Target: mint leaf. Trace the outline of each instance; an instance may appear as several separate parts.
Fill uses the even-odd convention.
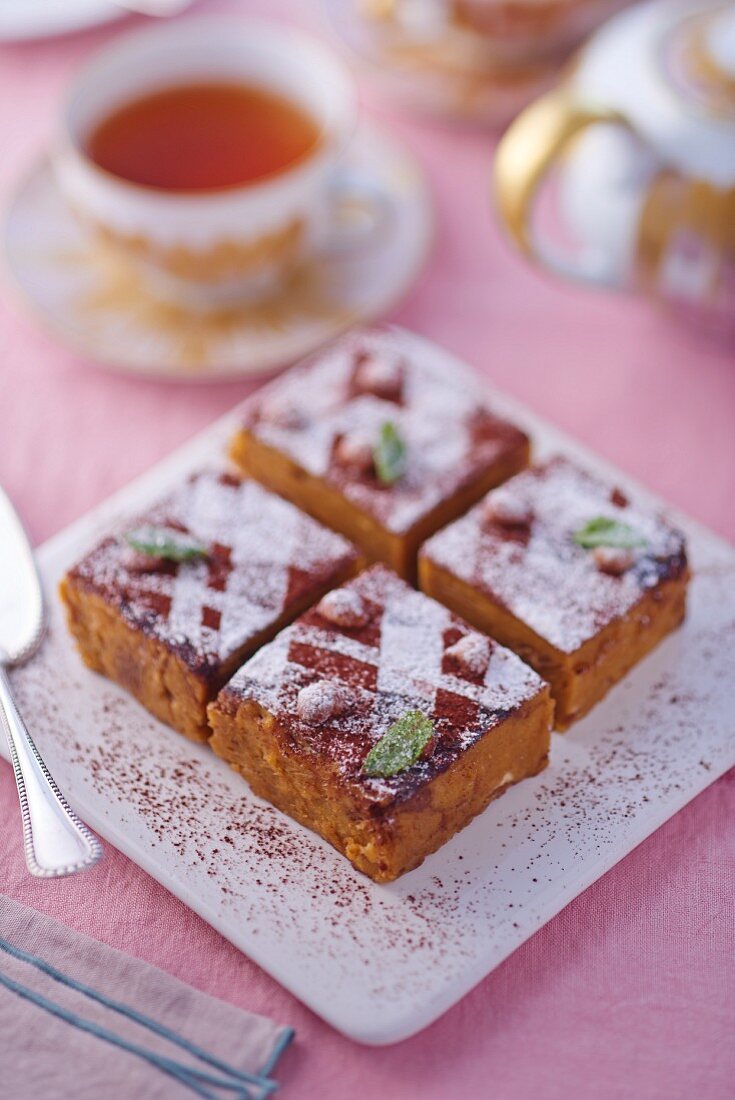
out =
[[[125,537],[130,546],[144,554],[177,562],[182,562],[207,556],[207,549],[189,536],[170,528],[147,526],[127,533]]]
[[[573,535],[574,542],[586,549],[591,549],[599,547],[622,548],[626,549],[646,545],[647,541],[633,527],[614,519],[600,516],[591,520]]]
[[[406,462],[406,446],[394,423],[388,420],[382,424],[379,439],[373,450],[373,460],[378,478],[384,485],[392,485],[404,473]]]
[[[395,722],[369,752],[363,764],[363,772],[366,776],[387,778],[405,770],[417,761],[434,732],[433,722],[420,711],[410,711]]]

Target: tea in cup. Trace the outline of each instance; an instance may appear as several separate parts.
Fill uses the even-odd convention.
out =
[[[194,308],[214,308],[270,296],[298,265],[327,248],[355,246],[381,220],[386,201],[369,180],[340,181],[339,166],[357,123],[356,93],[348,71],[326,48],[303,33],[258,21],[232,17],[199,17],[130,33],[99,53],[76,79],[64,106],[60,139],[53,160],[58,185],[72,208],[108,246],[143,270],[154,294]],[[373,211],[353,239],[339,235],[335,210],[348,189]]]

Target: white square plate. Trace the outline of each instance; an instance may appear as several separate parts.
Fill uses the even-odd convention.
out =
[[[687,621],[570,733],[554,736],[550,766],[545,772],[512,788],[420,868],[388,886],[377,886],[359,874],[327,844],[251,794],[245,783],[213,755],[155,721],[123,691],[83,668],[66,631],[55,589],[61,574],[118,515],[139,509],[187,471],[220,459],[238,415],[234,412],[41,548],[38,555],[51,613],[50,633],[37,659],[12,674],[19,704],[53,775],[83,818],[337,1029],[362,1043],[385,1044],[401,1040],[430,1024],[562,908],[735,762],[735,682],[732,655],[735,638],[735,550],[682,516],[672,517],[688,532],[693,573]],[[538,456],[561,451],[613,476],[622,489],[661,503],[526,411],[495,394],[495,404],[531,432]]]

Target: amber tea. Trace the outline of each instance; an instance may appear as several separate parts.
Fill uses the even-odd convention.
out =
[[[284,96],[264,88],[241,83],[195,83],[159,90],[136,99],[115,110],[95,128],[87,141],[87,153],[99,167],[134,184],[170,191],[205,191],[253,183],[285,171],[308,155],[319,141],[319,126],[305,110]]]

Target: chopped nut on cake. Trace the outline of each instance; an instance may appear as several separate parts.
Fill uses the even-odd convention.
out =
[[[398,328],[378,327],[351,333],[281,377],[246,403],[242,426],[232,442],[232,458],[249,474],[354,541],[370,560],[384,560],[406,579],[415,579],[418,546],[429,535],[465,511],[486,492],[525,466],[529,458],[528,436],[494,411],[478,379],[443,351]],[[273,408],[297,408],[301,415],[295,425],[273,415]]]
[[[586,713],[640,659],[683,620],[689,572],[683,535],[658,514],[631,502],[623,492],[561,456],[521,473],[483,499],[474,509],[426,542],[420,554],[419,570],[422,589],[519,654],[550,682],[556,705],[556,724],[561,730]]]
[[[66,575],[60,587],[71,631],[88,666],[124,686],[155,715],[193,739],[207,739],[206,705],[241,662],[289,621],[358,569],[358,554],[348,542],[252,481],[244,481],[222,472],[205,472],[192,476],[142,516],[108,536]]]
[[[326,597],[251,658],[222,690],[209,709],[212,748],[246,778],[254,792],[327,839],[361,871],[380,882],[389,881],[415,867],[465,825],[510,784],[537,773],[546,765],[553,708],[547,684],[514,654],[476,632],[435,601],[414,590],[387,568],[378,564]],[[345,610],[360,608],[360,621],[335,622]]]

